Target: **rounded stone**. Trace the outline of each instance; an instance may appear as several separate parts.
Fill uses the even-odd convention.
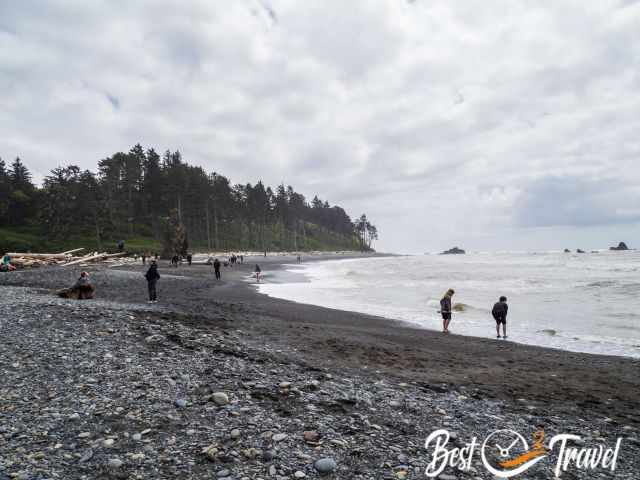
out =
[[[220,406],[226,405],[229,404],[229,398],[227,394],[223,392],[215,392],[212,397],[213,402]]]
[[[318,460],[314,463],[314,467],[319,473],[324,474],[328,474],[333,472],[337,467],[335,460],[331,458],[323,458]]]

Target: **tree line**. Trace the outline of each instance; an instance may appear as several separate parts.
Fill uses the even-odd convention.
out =
[[[344,209],[315,197],[310,201],[290,186],[280,185],[273,189],[259,181],[254,184],[232,184],[229,178],[216,172],[208,173],[201,167],[186,163],[179,151],[167,151],[161,156],[152,148],[145,150],[138,143],[127,153],[119,152],[99,161],[96,173],[73,165],[55,168],[44,178],[41,187],[36,186],[28,169],[18,157],[10,166],[0,159],[0,227],[36,226],[45,239],[54,240],[76,235],[91,235],[99,249],[107,242],[134,237],[149,237],[160,241],[167,236],[167,230],[179,226],[184,229],[189,244],[219,250],[245,249],[249,250],[370,249],[377,238],[377,230],[364,215],[353,222]]]

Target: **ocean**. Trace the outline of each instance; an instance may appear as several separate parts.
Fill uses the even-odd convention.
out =
[[[455,289],[454,303],[462,304],[463,311],[454,314],[450,327],[451,333],[496,339],[495,322],[489,312],[500,295],[508,296],[509,312],[507,330],[510,341],[580,352],[626,356],[640,358],[640,251],[616,252],[602,251],[582,254],[555,252],[533,253],[472,253],[464,255],[421,255],[321,261],[286,266],[285,272],[269,275],[267,281],[259,286],[260,292],[274,297],[315,305],[370,314],[403,321],[424,329],[441,330],[439,300],[448,288]]]

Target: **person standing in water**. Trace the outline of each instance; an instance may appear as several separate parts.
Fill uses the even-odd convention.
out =
[[[260,283],[261,273],[261,269],[259,265],[257,263],[255,266],[255,274],[257,282],[258,283]]]
[[[148,283],[149,303],[157,303],[157,295],[156,286],[157,282],[160,277],[157,267],[157,262],[154,260],[152,260],[149,268],[145,275],[145,277]]]
[[[449,325],[451,321],[452,315],[452,303],[451,299],[455,292],[453,289],[449,289],[440,301],[441,313],[443,320],[443,333],[449,333]]]
[[[496,322],[496,327],[497,339],[501,338],[500,331],[500,324],[502,324],[502,328],[503,332],[502,338],[507,339],[506,328],[506,322],[508,310],[507,298],[504,296],[499,297],[499,302],[495,303],[492,310],[492,315]]]

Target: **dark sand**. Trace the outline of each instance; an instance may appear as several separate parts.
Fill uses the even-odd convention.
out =
[[[159,306],[168,312],[179,312],[184,322],[225,321],[230,327],[245,331],[250,341],[278,347],[293,360],[320,367],[373,373],[377,371],[404,382],[417,384],[431,390],[463,389],[472,397],[496,398],[508,401],[512,410],[525,412],[533,406],[542,411],[587,420],[606,417],[623,425],[640,424],[640,361],[628,358],[583,354],[523,345],[518,343],[477,338],[417,329],[389,319],[289,302],[259,294],[248,280],[257,261],[266,275],[286,263],[295,263],[295,257],[245,257],[245,264],[222,269],[222,282],[216,282],[211,267],[198,265],[170,268],[166,261],[160,264],[161,279],[158,284]],[[142,265],[130,265],[109,270],[108,276],[102,268],[95,268],[92,275],[100,298],[124,302],[141,302],[147,299]],[[78,270],[58,268],[23,272],[0,279],[0,283],[54,289],[72,283]],[[317,260],[306,256],[306,262]],[[451,327],[455,333],[455,319]]]

